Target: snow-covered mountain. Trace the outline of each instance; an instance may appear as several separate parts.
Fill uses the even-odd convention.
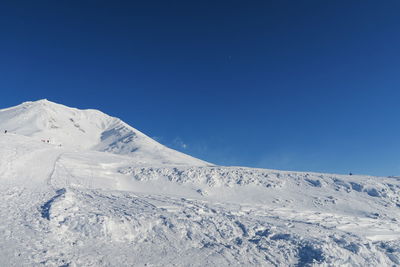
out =
[[[35,102],[27,102],[15,107],[0,110],[0,129],[9,131],[0,135],[0,266],[263,266],[400,266],[400,178],[294,172],[238,167],[214,166],[165,147],[119,120],[94,110],[79,110],[42,100]]]
[[[44,99],[33,102],[25,102],[20,105],[6,109],[0,110],[0,129],[4,129],[10,132],[36,138],[50,143],[80,150],[92,150],[109,152],[117,154],[127,155],[136,159],[144,164],[163,164],[186,165],[205,166],[210,164],[164,146],[115,117],[111,117],[97,110],[83,110],[67,107]]]

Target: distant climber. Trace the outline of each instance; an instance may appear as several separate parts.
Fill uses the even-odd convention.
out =
[[[350,176],[354,174],[352,173],[351,171],[349,174]]]
[[[6,135],[7,131],[7,130],[5,130],[4,132]]]

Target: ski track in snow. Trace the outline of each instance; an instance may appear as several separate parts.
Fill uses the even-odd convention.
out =
[[[135,155],[121,155],[42,142],[37,137],[11,133],[0,137],[0,266],[257,266],[400,266],[400,180],[396,178],[289,172],[238,167],[174,164],[162,157],[153,156],[139,160]],[[79,125],[79,132],[90,132],[84,121],[74,120],[74,125]],[[52,127],[62,127],[54,118],[51,122]],[[175,158],[180,164],[184,157],[179,155]],[[102,138],[111,138],[112,131]],[[122,149],[114,142],[112,148]]]

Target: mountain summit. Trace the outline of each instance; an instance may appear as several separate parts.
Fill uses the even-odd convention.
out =
[[[92,150],[117,154],[126,155],[136,159],[142,163],[156,165],[160,164],[177,165],[205,166],[211,164],[171,149],[159,143],[117,118],[108,115],[100,111],[91,109],[83,110],[72,108],[43,99],[42,100],[25,102],[17,106],[0,110],[0,128],[11,133],[32,137],[56,145],[81,150]]]

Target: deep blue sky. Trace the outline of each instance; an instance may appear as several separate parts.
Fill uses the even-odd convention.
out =
[[[0,8],[0,108],[12,106],[25,101],[46,98],[52,101],[79,108],[95,108],[118,117],[164,144],[217,164],[236,165],[293,170],[382,175],[400,175],[400,1],[350,1],[294,1],[17,1],[2,1]]]

